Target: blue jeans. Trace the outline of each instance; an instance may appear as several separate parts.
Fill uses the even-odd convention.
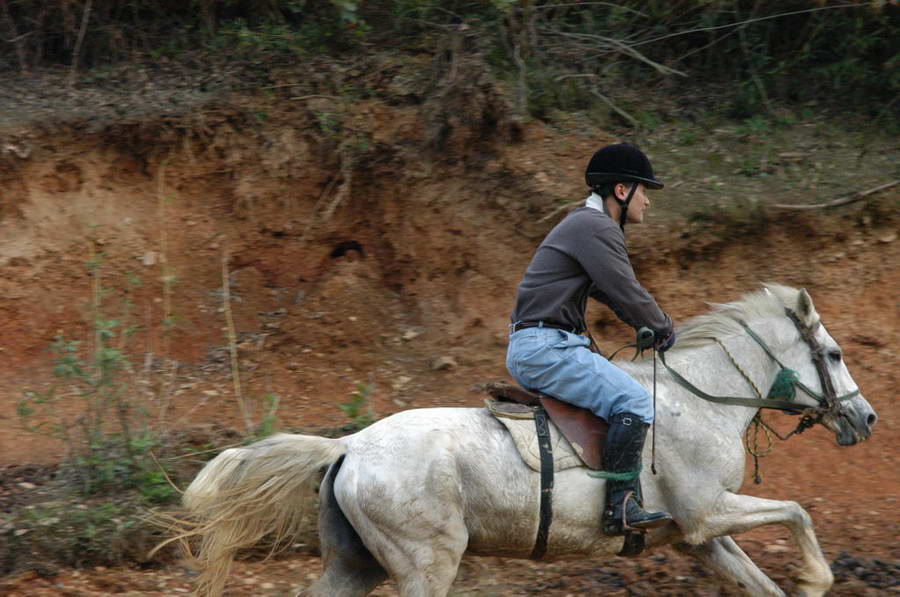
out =
[[[589,410],[608,421],[614,414],[633,413],[649,424],[653,421],[652,401],[648,392],[629,375],[600,355],[590,351],[587,337],[552,328],[524,328],[510,335],[507,356],[507,368],[514,379],[525,388],[545,393],[566,402]]]

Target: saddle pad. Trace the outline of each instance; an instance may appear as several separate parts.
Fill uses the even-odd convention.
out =
[[[534,419],[534,411],[532,407],[516,404],[491,400],[486,400],[486,405],[490,413],[507,428],[521,456],[529,468],[537,472],[541,470],[539,449]],[[584,465],[581,458],[575,450],[570,442],[564,438],[554,423],[549,420],[549,425],[554,466],[556,472]]]

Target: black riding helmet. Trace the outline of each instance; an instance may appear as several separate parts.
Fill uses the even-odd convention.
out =
[[[627,143],[620,143],[604,147],[595,153],[588,164],[585,174],[586,184],[592,188],[604,183],[635,182],[643,183],[647,188],[656,190],[664,188],[663,182],[655,178],[650,160],[637,146]]]
[[[627,219],[627,210],[637,187],[637,183],[643,183],[647,188],[656,190],[664,188],[664,184],[655,177],[649,158],[637,146],[627,143],[620,143],[607,146],[595,152],[588,165],[585,174],[586,183],[593,189],[605,183],[620,183],[629,182],[633,183],[627,197],[624,201],[615,198],[622,207],[619,225],[623,230]]]

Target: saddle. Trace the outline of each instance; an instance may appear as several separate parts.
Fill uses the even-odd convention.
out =
[[[533,392],[512,384],[500,381],[484,383],[480,388],[499,402],[490,410],[511,413],[515,408],[504,407],[504,403],[523,405],[533,408],[542,407],[561,434],[571,445],[574,451],[586,466],[594,470],[602,470],[602,451],[608,431],[608,423],[588,410],[561,401],[545,394]]]
[[[549,529],[553,518],[552,495],[555,471],[578,465],[566,452],[565,448],[570,446],[582,464],[594,470],[602,470],[602,453],[609,427],[608,423],[588,410],[568,404],[545,394],[530,391],[518,386],[500,381],[492,381],[477,387],[495,399],[487,405],[492,414],[506,426],[515,439],[523,458],[530,467],[541,473],[541,495],[539,524],[534,548],[530,557],[535,560],[541,559],[546,552],[549,538]],[[510,419],[533,419],[540,453],[534,463],[534,456],[524,449],[515,436],[515,425],[510,424]],[[625,533],[619,556],[638,557],[645,549],[645,537],[643,533]],[[559,441],[560,437],[554,435],[554,430],[558,431],[569,444]],[[555,425],[548,424],[547,418]]]

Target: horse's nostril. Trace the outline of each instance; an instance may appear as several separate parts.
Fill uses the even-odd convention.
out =
[[[869,428],[873,427],[877,420],[877,415],[873,413],[869,414],[866,421]]]

